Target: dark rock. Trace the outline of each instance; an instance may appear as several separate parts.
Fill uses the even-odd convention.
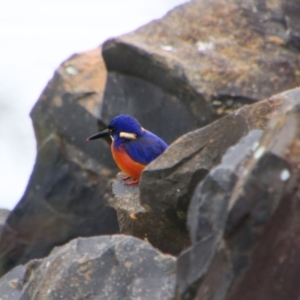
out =
[[[92,171],[109,175],[113,174],[117,169],[111,156],[109,143],[104,140],[100,140],[96,143],[87,143],[85,139],[93,133],[106,128],[106,124],[102,123],[99,119],[99,108],[102,103],[103,90],[106,82],[106,70],[100,52],[100,48],[88,52],[74,55],[60,66],[38,100],[31,113],[38,146],[39,149],[53,133],[57,134],[72,150],[72,157],[69,158],[77,161],[78,163],[89,167]]]
[[[190,231],[192,243],[196,243],[212,235],[222,235],[225,221],[227,216],[225,212],[227,208],[229,199],[233,188],[237,180],[237,178],[245,172],[245,167],[242,163],[253,151],[254,147],[258,145],[262,132],[261,130],[251,130],[249,134],[241,139],[236,145],[229,148],[223,157],[220,165],[213,169],[209,174],[197,188],[194,193],[192,200],[189,207],[189,217],[188,224]],[[201,221],[201,223],[196,222]]]
[[[107,41],[102,49],[108,72],[108,80],[99,49],[70,57],[56,72],[31,113],[37,138],[38,154],[33,172],[24,196],[5,222],[0,238],[0,276],[19,263],[25,263],[4,276],[0,282],[0,298],[9,299],[113,299],[184,299],[265,300],[298,299],[300,295],[298,286],[299,270],[299,168],[300,162],[299,89],[280,94],[264,101],[256,102],[300,84],[298,4],[291,0],[281,1],[195,0],[173,10],[162,19],[151,23],[132,33]],[[160,157],[144,170],[139,187],[125,187],[119,178],[114,184],[115,199],[111,196],[110,183],[117,170],[107,140],[87,144],[86,138],[104,127],[117,114],[128,113],[135,116],[146,127],[170,143],[180,136]],[[177,255],[181,251],[178,262],[177,294],[174,295],[175,279],[174,258],[160,253],[149,244],[131,237],[120,236],[79,239],[57,249],[46,259],[27,261],[46,256],[54,246],[61,245],[76,237],[111,234],[119,231],[117,216],[122,231],[148,241],[160,250]],[[265,131],[257,143],[260,132],[254,129]]]
[[[22,289],[24,282],[25,284],[27,268],[25,266],[21,265],[15,268],[3,276],[0,280],[0,294],[1,300],[21,300],[22,294]]]
[[[0,252],[0,259],[3,272],[20,263],[24,263],[33,258],[38,258],[47,255],[54,246],[62,244],[77,236],[88,236],[102,234],[110,234],[118,232],[118,225],[115,209],[105,205],[103,194],[107,188],[105,176],[84,170],[76,163],[68,159],[68,155],[64,156],[58,139],[52,137],[40,148],[36,163],[26,191],[20,202],[12,212],[6,222],[1,235]]]
[[[209,123],[214,119],[212,111],[202,98],[197,107],[192,108],[192,103],[189,107],[183,100],[197,103],[194,99],[200,98],[185,87],[180,90],[176,91],[176,94],[169,93],[159,86],[134,74],[124,75],[118,72],[112,71],[108,73],[107,83],[103,100],[103,105],[101,109],[101,119],[108,123],[112,118],[121,113],[126,113],[135,117],[141,122],[142,126],[161,137],[168,143],[174,141],[177,137],[198,127]],[[113,60],[123,52],[122,59],[127,60],[123,48],[111,54]],[[200,112],[197,118],[191,112]],[[145,64],[141,61],[141,67]],[[155,66],[155,61],[151,63]],[[165,74],[160,77],[169,75]],[[145,68],[149,68],[147,64]],[[176,84],[176,82],[170,84]]]
[[[300,26],[299,22],[300,14],[300,4],[299,0],[284,0],[286,1],[282,1],[282,9],[281,14],[277,20],[279,19],[286,27],[288,35],[287,44],[289,46],[298,51],[300,50]]]
[[[181,228],[185,227],[187,211],[190,200],[197,185],[205,176],[209,170],[220,162],[222,157],[228,148],[236,143],[252,129],[263,129],[265,128],[271,114],[285,99],[281,94],[270,99],[259,102],[250,106],[246,106],[203,128],[187,134],[181,137],[170,146],[165,152],[146,168],[142,174],[140,185],[140,201],[142,206],[148,207],[157,214],[164,215],[171,219],[175,225]]]
[[[222,1],[216,0],[210,1],[196,0],[177,7],[161,19],[152,22],[131,33],[107,41],[103,46],[103,55],[108,71],[108,76],[101,114],[105,123],[121,112],[132,114],[140,120],[144,126],[170,142],[180,135],[209,123],[217,116],[221,116],[242,106],[298,86],[300,81],[297,71],[300,67],[297,53],[289,47],[292,38],[295,43],[298,32],[295,28],[299,19],[293,8],[298,6],[293,0],[276,2],[271,6],[265,1],[246,1],[242,3],[237,0]],[[286,23],[287,19],[291,21],[288,28]],[[292,32],[286,29],[292,28]]]
[[[227,206],[233,190],[238,178],[244,171],[243,161],[250,155],[262,134],[261,130],[253,130],[246,136],[239,141],[238,144],[228,149],[223,157],[220,165],[211,170],[204,180],[196,189],[189,208],[189,218],[188,223],[193,246],[180,255],[178,262],[178,274],[177,283],[180,291],[184,299],[192,299],[197,289],[197,284],[201,281],[206,281],[206,285],[210,286],[210,296],[206,299],[213,299],[217,294],[224,293],[229,286],[232,278],[232,272],[226,258],[226,251],[222,244],[225,223],[227,219]],[[209,266],[215,264],[212,272],[217,272],[219,276],[218,280],[212,280],[213,288],[208,284],[209,278],[213,273],[207,274]]]
[[[139,187],[125,187],[122,180],[115,182],[113,191],[115,195],[115,199],[111,205],[117,210],[121,233],[129,234],[143,239],[147,238],[150,243],[162,251],[176,255],[190,245],[190,239],[186,227],[187,209],[195,188],[213,166],[217,165],[228,148],[236,143],[251,130],[257,128],[265,129],[271,114],[284,100],[282,95],[242,108],[212,124],[183,136],[174,143],[159,157],[144,170]]]
[[[297,190],[297,182],[299,178],[300,137],[299,124],[300,104],[299,100],[300,89],[295,89],[274,97],[273,102],[277,98],[285,99],[284,103],[273,116],[265,132],[257,143],[254,131],[226,153],[219,166],[211,170],[207,176],[196,189],[189,209],[188,222],[193,245],[178,258],[178,289],[182,299],[224,299],[228,300],[247,299],[298,299],[300,292],[299,286],[294,279],[299,276],[299,264],[294,262],[300,254],[297,247],[299,228],[299,217],[300,211],[296,202],[300,200]]]
[[[244,300],[253,299],[272,299],[276,300],[283,299],[299,299],[300,293],[299,285],[294,279],[300,276],[300,270],[298,260],[300,253],[298,245],[298,237],[300,233],[299,218],[300,214],[299,205],[299,184],[300,146],[299,142],[300,136],[299,124],[300,116],[300,88],[282,94],[287,99],[284,105],[276,112],[269,125],[254,154],[249,166],[248,173],[241,177],[230,200],[228,219],[225,229],[225,235],[232,257],[232,264],[236,275],[226,299],[235,300],[242,296]],[[244,264],[239,263],[244,256]]]
[[[15,300],[28,299],[43,300],[74,299],[146,299],[152,300],[173,299],[175,287],[175,271],[176,261],[174,257],[162,254],[148,244],[138,239],[119,235],[109,237],[107,236],[88,238],[80,238],[72,241],[62,247],[55,248],[49,256],[42,260],[29,262],[25,267],[18,266],[0,280],[0,292],[1,296],[11,295],[12,287],[8,288],[12,278],[21,283],[16,291],[17,296],[3,299]],[[24,269],[26,269],[26,273],[24,277]]]
[[[64,244],[74,237],[119,233],[116,211],[106,204],[110,196],[110,180],[117,170],[111,156],[109,145],[105,140],[98,143],[87,143],[86,138],[97,130],[97,108],[101,103],[102,89],[104,85],[103,79],[106,73],[99,49],[83,54],[75,55],[61,65],[39,99],[32,112],[32,117],[38,145],[38,152],[33,172],[24,195],[7,220],[0,238],[0,275],[4,273],[17,264],[24,263],[31,259],[46,256],[54,246]]]
[[[119,174],[117,179],[113,184],[113,191],[115,198],[109,203],[116,209],[121,233],[131,235],[145,240],[151,243],[155,247],[159,249],[160,251],[174,255],[178,255],[181,251],[190,245],[190,240],[187,234],[185,227],[181,228],[177,228],[169,218],[161,214],[152,211],[146,207],[141,206],[138,186],[131,186],[129,187],[125,185],[121,174]]]

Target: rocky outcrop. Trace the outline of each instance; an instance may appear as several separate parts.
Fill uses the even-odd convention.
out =
[[[254,129],[266,129],[270,115],[287,99],[282,94],[278,96],[259,102],[250,106],[246,106],[232,113],[210,125],[187,134],[177,140],[156,160],[147,167],[143,172],[139,188],[126,187],[120,178],[114,185],[113,191],[116,199],[110,204],[117,209],[121,232],[141,238],[146,238],[153,245],[164,252],[177,255],[191,243],[186,227],[188,207],[195,188],[200,181],[204,178],[213,166],[219,164],[224,154],[229,147],[235,144],[244,136]]]
[[[16,300],[27,299],[43,300],[66,299],[112,299],[141,299],[150,300],[173,299],[175,288],[176,261],[174,257],[162,254],[146,243],[132,237],[115,235],[111,237],[80,238],[60,247],[54,249],[48,257],[42,260],[34,260],[23,266],[18,266],[0,280],[0,292],[2,299]]]
[[[233,276],[233,272],[230,265],[227,260],[227,249],[224,249],[223,242],[224,229],[227,218],[227,211],[228,203],[235,185],[238,179],[245,171],[245,161],[249,155],[251,155],[262,134],[261,130],[252,130],[234,146],[228,149],[219,165],[211,170],[208,175],[196,189],[189,208],[189,224],[190,234],[193,246],[189,249],[180,255],[178,263],[178,275],[177,282],[184,299],[193,299],[198,283],[203,280],[203,287],[198,294],[209,299],[226,294],[227,290],[230,285]],[[202,293],[212,280],[206,272],[209,266],[216,268],[212,272],[213,281],[216,287],[214,290],[210,286],[206,291],[206,296]]]
[[[229,203],[228,218],[225,230],[225,235],[232,254],[235,277],[226,299],[240,299],[241,295],[246,299],[295,299],[299,297],[300,293],[299,287],[295,280],[300,275],[300,270],[297,257],[299,256],[298,237],[300,232],[299,219],[300,212],[297,203],[299,199],[299,159],[300,147],[299,140],[300,136],[299,127],[300,101],[299,103],[300,89],[282,94],[287,98],[286,103],[276,113],[270,122],[269,126],[256,149],[245,173],[239,179]],[[255,271],[255,281],[253,275]]]
[[[123,176],[119,174],[113,185],[113,192],[115,197],[110,204],[116,209],[121,233],[131,235],[147,241],[164,253],[168,253],[174,255],[179,255],[179,253],[190,245],[190,239],[187,233],[185,226],[179,226],[170,218],[161,213],[151,210],[149,206],[143,206],[141,203],[139,188],[138,186],[134,186],[128,187],[124,185]],[[159,205],[160,201],[154,197],[153,202]]]
[[[194,190],[196,186],[204,177],[211,168],[220,162],[223,155],[229,147],[236,143],[252,129],[263,129],[267,126],[270,115],[278,108],[285,98],[281,95],[257,103],[250,106],[246,106],[203,128],[199,129],[181,137],[172,144],[164,154],[146,168],[142,175],[140,187],[141,199],[141,204],[149,207],[157,213],[163,213],[172,214],[179,221],[180,217],[185,224],[187,209]]]
[[[191,130],[209,123],[217,116],[222,116],[243,105],[267,98],[275,94],[298,86],[300,82],[298,53],[289,45],[297,45],[299,29],[297,25],[297,4],[292,1],[276,1],[271,4],[266,0],[258,2],[231,0],[215,0],[211,1],[197,0],[182,5],[170,12],[163,18],[140,28],[134,32],[110,40],[104,43],[102,52],[108,71],[107,83],[101,110],[102,119],[107,122],[121,111],[134,115],[144,123],[144,127],[155,132],[169,142]]]
[[[24,196],[5,222],[0,239],[0,273],[4,273],[18,264],[27,263],[12,270],[3,277],[0,283],[0,295],[9,295],[7,299],[59,299],[63,298],[119,299],[206,299],[241,300],[298,299],[299,255],[298,237],[299,233],[299,110],[300,89],[288,90],[300,85],[299,68],[299,4],[292,0],[258,1],[195,0],[176,8],[160,20],[154,21],[132,33],[105,42],[102,49],[107,72],[99,49],[73,56],[61,65],[31,112],[39,148],[36,163]],[[171,144],[166,152],[144,169],[139,186],[125,187],[122,179],[112,180],[118,171],[111,157],[109,140],[86,143],[87,137],[106,126],[112,117],[121,113],[128,113],[135,116],[145,128],[149,129]],[[49,257],[28,262],[32,258],[45,257],[55,247],[77,237],[119,233],[141,238],[121,236],[79,239],[53,251]],[[175,258],[165,253],[178,255],[176,276],[174,272]]]
[[[3,229],[0,239],[0,275],[17,264],[24,263],[33,258],[45,257],[54,246],[63,244],[76,237],[115,233],[119,232],[117,219],[115,210],[107,205],[110,194],[109,182],[116,169],[110,153],[109,144],[104,141],[94,144],[88,144],[85,138],[97,130],[97,107],[101,104],[106,72],[100,53],[100,48],[87,53],[75,55],[61,65],[36,104],[31,114],[33,121],[38,147],[38,153],[33,171],[26,190],[21,200],[8,217]],[[99,128],[104,125],[99,123]]]
[[[299,196],[297,190],[299,175],[299,126],[300,88],[283,94],[279,97],[285,98],[284,104],[276,111],[262,137],[260,139],[261,132],[252,132],[226,153],[220,165],[212,169],[203,181],[197,186],[189,208],[188,222],[192,246],[180,255],[178,262],[178,277],[177,281],[182,299],[293,299],[298,299],[300,292],[299,287],[294,278],[298,277],[300,273],[299,264],[295,261],[299,254],[297,243],[297,236],[300,230],[298,219],[299,211],[296,204]]]

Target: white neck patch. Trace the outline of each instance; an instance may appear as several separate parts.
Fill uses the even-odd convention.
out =
[[[132,133],[124,132],[120,132],[119,135],[120,138],[125,138],[133,140],[137,138],[136,134]]]

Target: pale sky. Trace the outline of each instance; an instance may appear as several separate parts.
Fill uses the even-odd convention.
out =
[[[54,71],[63,61],[74,53],[92,49],[101,44],[108,38],[132,31],[154,19],[160,18],[172,8],[188,0],[55,0],[0,0],[0,141],[0,208],[7,208],[12,209],[20,199],[26,187],[34,162],[36,154],[34,134],[29,113]]]

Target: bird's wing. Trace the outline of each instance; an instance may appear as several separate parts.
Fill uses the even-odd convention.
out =
[[[126,152],[130,157],[130,158],[139,163],[144,165],[148,164],[164,152],[167,147],[167,144],[157,136],[148,131],[146,131],[144,135],[134,140],[129,141],[124,143],[123,146]]]

